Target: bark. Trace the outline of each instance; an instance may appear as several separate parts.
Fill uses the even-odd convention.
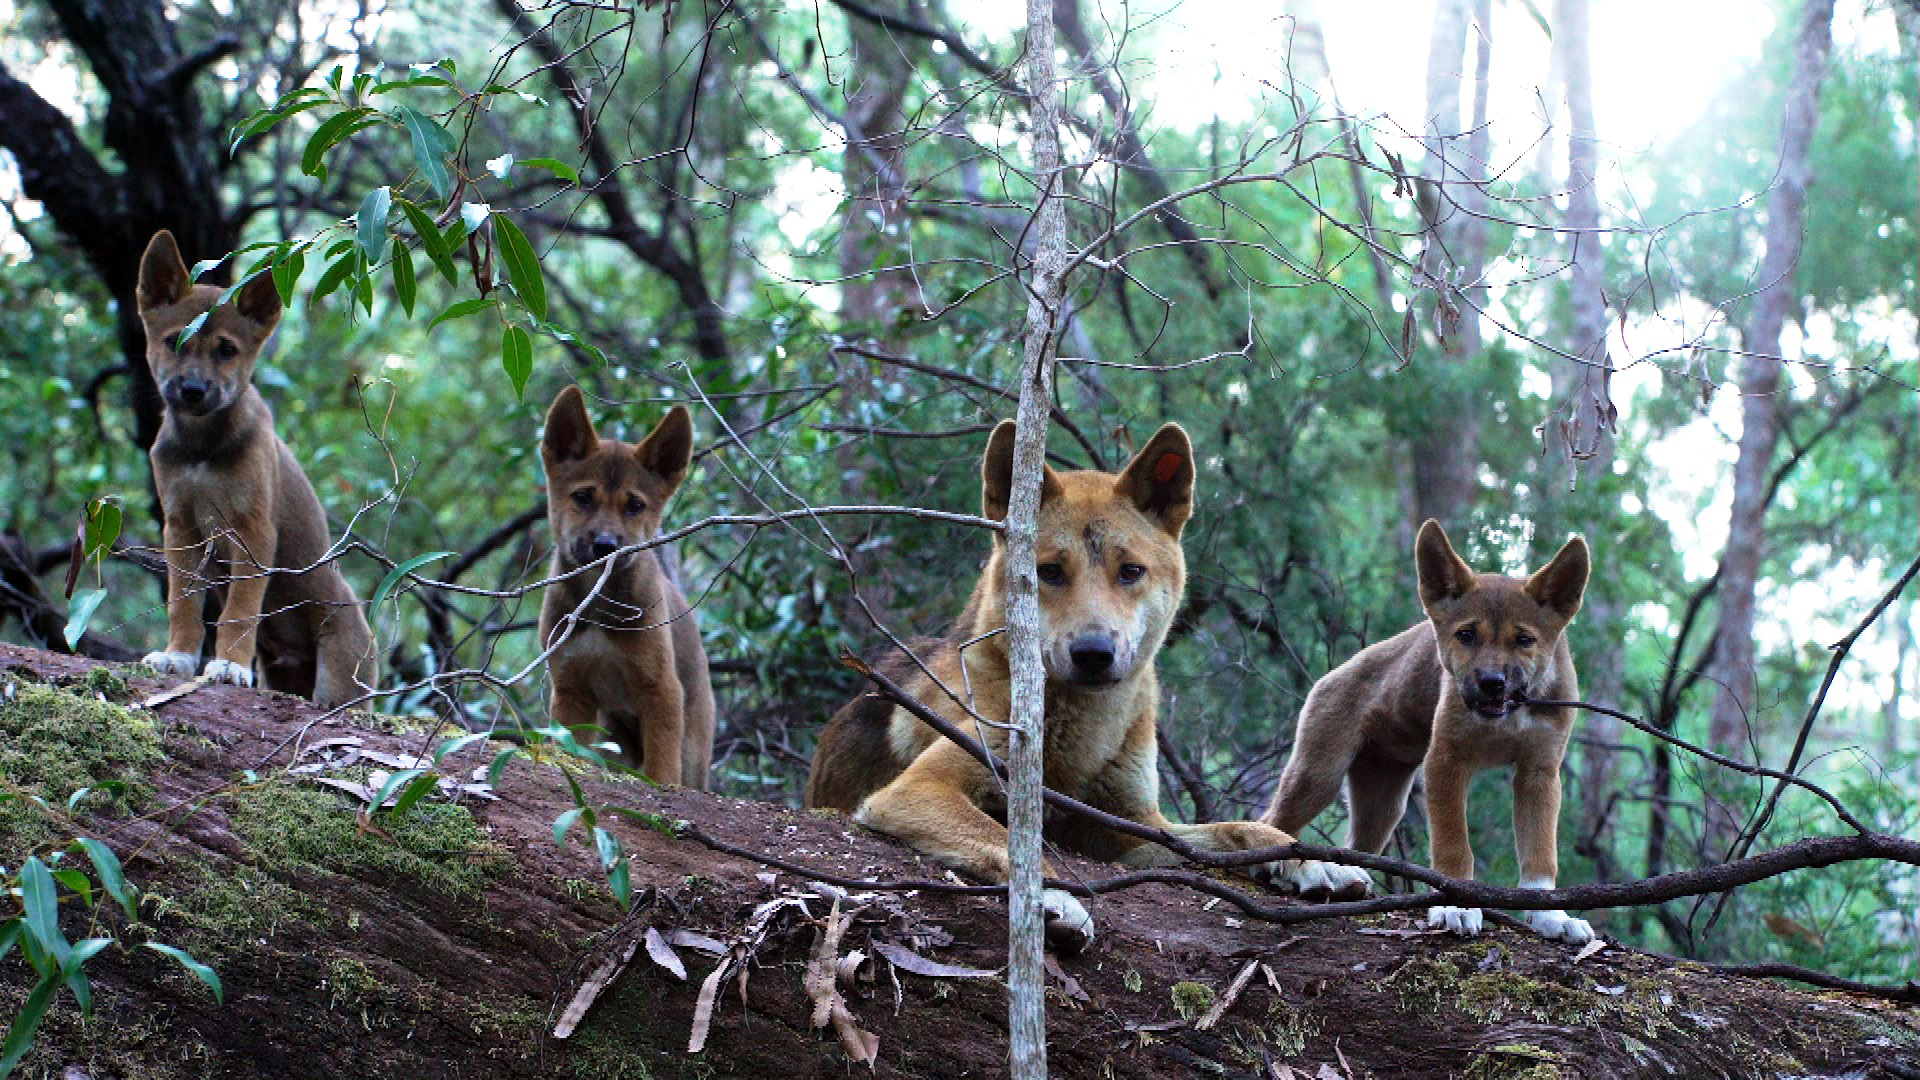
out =
[[[334,826],[358,849],[384,851],[393,823],[357,835],[350,801],[283,771],[324,739],[357,737],[365,749],[396,756],[421,751],[425,736],[319,720],[304,701],[212,685],[152,711],[166,759],[144,777],[158,792],[143,815],[81,823],[115,848],[143,896],[141,928],[128,928],[109,903],[96,930],[183,944],[217,968],[227,992],[224,1006],[147,949],[110,948],[89,964],[96,1014],[84,1022],[65,994],[20,1075],[427,1078],[682,1075],[819,1078],[859,1075],[838,1041],[815,1034],[801,972],[814,944],[813,923],[798,911],[772,921],[745,980],[726,978],[703,1053],[687,1053],[698,994],[717,961],[696,947],[675,946],[685,979],[657,966],[643,945],[646,932],[693,931],[732,945],[757,906],[805,883],[785,871],[766,884],[762,864],[603,814],[630,854],[637,908],[628,918],[613,906],[577,828],[565,849],[552,843],[551,822],[574,804],[556,771],[517,760],[503,775],[496,801],[471,804],[480,846],[424,853],[429,862],[399,874],[310,849],[294,858],[256,820],[262,800],[294,793],[320,813],[300,827]],[[1180,1075],[1271,1076],[1263,1061],[1319,1075],[1499,1075],[1540,1060],[1575,1063],[1583,1075],[1629,1077],[1747,1075],[1757,1060],[1798,1075],[1896,1075],[1920,1029],[1914,1014],[1844,993],[1813,995],[1615,946],[1571,966],[1567,949],[1500,926],[1476,943],[1423,935],[1418,917],[1398,915],[1289,927],[1227,922],[1219,906],[1192,892],[1154,884],[1095,900],[1102,936],[1091,955],[1064,958],[1050,1033],[1057,1076],[1131,1080]],[[947,1080],[1000,1074],[1007,1050],[999,979],[926,977],[880,960],[842,987],[854,1021],[881,1039],[874,1076]],[[716,842],[855,878],[934,879],[940,868],[908,850],[836,819],[776,806],[580,775],[587,799],[693,822]],[[842,945],[871,956],[899,945],[935,962],[994,971],[1004,958],[1004,910],[999,899],[924,890],[841,903],[861,910]],[[75,679],[89,666],[72,658],[0,645],[0,667],[16,679]],[[554,1022],[598,964],[636,946],[568,1039],[553,1038]],[[466,863],[488,867],[479,893],[454,901],[431,884],[434,873]],[[0,1019],[9,1018],[28,988],[18,950],[0,962]],[[1253,961],[1267,962],[1209,1030],[1198,1023]],[[452,754],[441,772],[463,776],[497,747]],[[1063,856],[1068,877],[1105,878],[1114,868]],[[89,912],[76,903],[62,911],[69,938],[89,932]],[[135,697],[167,685],[133,678]],[[808,913],[819,921],[832,905],[815,896]],[[259,783],[233,782],[251,768]]]
[[[106,165],[66,116],[0,64],[0,148],[13,154],[25,195],[42,203],[56,228],[76,245],[116,303],[116,335],[131,376],[136,440],[144,451],[157,435],[162,407],[145,360],[145,341],[134,298],[138,260],[154,231],[171,228],[189,262],[222,256],[234,248],[238,226],[223,209],[221,182],[225,148],[222,133],[211,129],[194,88],[195,77],[238,46],[230,39],[217,39],[192,52],[183,47],[159,0],[101,0],[52,3],[50,8],[67,42],[79,53],[108,96],[96,132],[118,167]]]
[[[1541,493],[1543,503],[1566,502],[1561,494],[1571,495],[1579,473],[1586,472],[1595,487],[1611,472],[1613,456],[1607,314],[1604,301],[1604,252],[1598,232],[1601,222],[1597,185],[1598,137],[1593,115],[1589,0],[1560,0],[1555,17],[1557,56],[1563,72],[1568,117],[1566,243],[1568,250],[1568,351],[1581,359],[1557,361],[1552,372],[1555,404],[1567,412],[1561,425],[1549,419],[1543,447],[1548,464]],[[1622,726],[1616,718],[1591,713],[1584,720],[1584,732],[1594,740],[1582,754],[1578,840],[1603,876],[1611,876],[1610,848],[1603,837],[1613,794],[1617,754],[1609,747],[1620,741]],[[1586,606],[1578,632],[1584,642],[1582,680],[1588,700],[1616,707],[1622,690],[1623,654],[1619,605],[1609,597],[1594,596]],[[1544,546],[1550,548],[1560,541],[1555,535]]]
[[[1779,173],[1768,196],[1765,247],[1757,291],[1742,337],[1746,356],[1741,368],[1742,424],[1727,542],[1721,563],[1719,634],[1712,677],[1720,686],[1710,717],[1710,742],[1724,751],[1746,747],[1752,734],[1751,717],[1755,702],[1754,599],[1764,550],[1766,497],[1780,422],[1779,394],[1782,388],[1781,331],[1795,297],[1794,276],[1802,245],[1806,199],[1811,178],[1810,147],[1817,118],[1818,96],[1831,44],[1833,0],[1809,0],[1802,9],[1795,40],[1795,57],[1782,120]]]
[[[1048,419],[1053,399],[1053,370],[1068,255],[1059,127],[1060,88],[1055,69],[1055,30],[1052,0],[1028,0],[1025,57],[1031,101],[1036,248],[1028,290],[1011,491],[1006,519],[1006,567],[1011,709],[1007,822],[1011,868],[1009,900],[1009,1053],[1013,1080],[1042,1080],[1047,1074],[1043,912],[1041,906],[1045,712],[1045,682],[1037,589],[1036,544]]]
[[[1482,346],[1477,307],[1484,307],[1487,294],[1481,280],[1487,239],[1486,222],[1475,215],[1485,199],[1473,181],[1486,178],[1489,137],[1486,96],[1491,47],[1486,11],[1490,0],[1441,0],[1435,11],[1427,71],[1427,181],[1422,201],[1428,231],[1421,272],[1437,298],[1427,321],[1442,341],[1443,369],[1427,373],[1435,392],[1426,417],[1418,418],[1410,442],[1415,521],[1433,518],[1449,525],[1458,525],[1477,487],[1479,424],[1476,396],[1461,384]],[[1475,36],[1476,73],[1471,118],[1463,121],[1461,88],[1466,81],[1463,52],[1471,27]]]

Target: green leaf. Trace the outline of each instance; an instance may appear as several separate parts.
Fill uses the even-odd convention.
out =
[[[54,995],[63,981],[57,973],[41,980],[22,1004],[4,1041],[0,1046],[0,1080],[10,1075],[31,1047],[36,1032]]]
[[[392,816],[397,818],[403,815],[426,795],[438,787],[438,777],[430,772],[421,772],[406,788],[400,795],[391,811]]]
[[[86,527],[84,559],[92,559],[109,550],[120,534],[122,523],[122,511],[116,502],[103,498],[92,504]]]
[[[499,752],[490,763],[487,774],[487,779],[490,786],[497,787],[506,767],[522,751],[517,747],[507,747]]]
[[[508,325],[503,332],[502,347],[503,366],[514,388],[517,399],[523,399],[523,392],[532,372],[531,338],[525,329],[516,325]]]
[[[404,785],[423,775],[423,770],[415,768],[400,770],[391,774],[369,802],[370,810],[376,812],[383,806],[390,797]]]
[[[144,946],[176,960],[192,974],[212,990],[217,1003],[223,1003],[223,993],[219,977],[210,967],[198,961],[188,953],[176,947],[155,942],[145,942]]]
[[[294,293],[305,266],[305,254],[303,248],[294,248],[286,258],[275,264],[272,272],[275,284],[283,305],[290,305],[293,299]]]
[[[620,862],[623,854],[623,849],[620,841],[616,835],[602,827],[595,826],[592,831],[593,841],[603,869],[610,870]]]
[[[405,576],[427,563],[455,554],[455,551],[440,551],[415,556],[398,564],[386,574],[372,595],[369,611],[377,610],[387,596]]]
[[[450,198],[454,189],[453,177],[446,160],[448,153],[457,147],[457,142],[440,124],[410,106],[397,106],[393,113],[407,128],[411,137],[416,164],[437,196],[442,199]]]
[[[564,847],[567,834],[585,811],[585,807],[576,807],[565,812],[556,819],[552,827],[553,835],[557,844]]]
[[[57,963],[63,963],[69,946],[59,930],[57,888],[53,875],[38,856],[29,856],[22,865],[19,876],[22,901],[24,907],[27,933]]]
[[[515,164],[523,166],[544,168],[552,172],[570,184],[579,184],[579,175],[577,169],[571,165],[558,159],[546,157],[521,160]]]
[[[446,757],[459,752],[467,747],[486,740],[489,735],[485,732],[475,732],[442,742],[433,753],[432,760],[437,767]]]
[[[4,959],[19,942],[23,933],[23,920],[17,917],[0,926],[0,959]]]
[[[92,862],[103,888],[123,908],[131,921],[137,918],[133,893],[125,879],[120,862],[114,852],[102,841],[89,837],[81,837],[77,842]]]
[[[513,287],[535,318],[545,320],[547,312],[547,298],[538,255],[519,228],[507,217],[498,214],[494,216],[496,235],[501,255],[506,264]]]
[[[92,908],[93,902],[92,883],[82,871],[71,869],[53,870],[54,878],[80,897],[85,906]]]
[[[617,902],[622,910],[629,910],[632,904],[631,889],[631,863],[623,859],[608,872],[608,881]]]
[[[63,636],[69,648],[77,647],[89,623],[107,594],[106,589],[96,589],[81,590],[73,598]]]
[[[391,189],[385,185],[367,192],[356,215],[356,234],[359,248],[370,263],[379,260],[384,253],[387,245],[387,218],[391,208]]]
[[[397,237],[393,244],[393,254],[391,269],[396,297],[409,318],[413,317],[417,288],[417,281],[409,249]]]
[[[475,297],[464,300],[457,301],[447,307],[430,322],[429,330],[442,323],[463,318],[493,306],[495,302],[489,297]]]
[[[323,274],[310,296],[310,303],[316,303],[326,298],[342,284],[355,266],[358,256],[356,251],[349,250],[334,261]]]
[[[208,312],[204,312],[188,322],[176,337],[176,342],[181,345],[192,339],[206,322],[211,313],[210,309]]]
[[[324,178],[325,172],[323,161],[326,152],[340,141],[376,122],[374,109],[363,107],[354,107],[340,112],[322,123],[309,140],[302,157],[302,170],[304,174]]]
[[[431,217],[423,210],[408,200],[400,200],[400,207],[418,236],[426,253],[447,280],[455,285],[459,285],[458,270],[453,261],[451,248]]]
[[[1537,24],[1551,43],[1553,39],[1553,31],[1551,25],[1534,0],[1521,0],[1522,6]]]

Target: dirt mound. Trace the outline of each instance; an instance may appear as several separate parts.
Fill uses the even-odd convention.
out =
[[[128,946],[147,939],[180,943],[220,971],[225,1005],[169,961],[138,947],[112,947],[90,964],[97,1006],[85,1019],[65,996],[24,1068],[24,1076],[107,1077],[843,1077],[864,1071],[853,1059],[875,1045],[881,1076],[976,1077],[1005,1074],[1004,910],[997,898],[930,893],[838,892],[609,812],[598,816],[630,853],[634,910],[620,911],[578,824],[558,847],[553,823],[575,803],[556,763],[516,758],[490,786],[484,773],[500,746],[475,743],[440,762],[445,783],[401,818],[357,816],[378,771],[405,765],[446,738],[367,718],[322,725],[304,701],[209,685],[142,714],[156,759],[120,746],[118,762],[158,761],[84,825],[113,846],[142,893],[137,926],[106,906],[65,912],[69,937],[98,917]],[[1050,992],[1050,1065],[1062,1077],[1345,1077],[1920,1076],[1920,1026],[1913,1011],[1849,995],[1813,993],[1725,976],[1613,946],[1592,957],[1504,928],[1474,942],[1428,933],[1415,919],[1393,916],[1282,928],[1244,922],[1219,902],[1155,885],[1094,900],[1101,938],[1086,955],[1062,959]],[[946,879],[940,868],[841,819],[782,807],[580,774],[587,801],[695,823],[714,840],[850,878]],[[69,687],[68,701],[138,700],[167,688],[160,680],[91,676],[89,662],[0,645],[0,684],[52,684]],[[0,815],[9,864],[73,825]],[[11,1018],[30,984],[18,954],[0,963],[0,1016]],[[38,720],[46,754],[85,758],[91,741],[57,739],[60,720]],[[1109,869],[1067,859],[1063,873],[1102,877]],[[48,776],[82,775],[87,762],[69,760]],[[705,1012],[704,1045],[688,1050]]]

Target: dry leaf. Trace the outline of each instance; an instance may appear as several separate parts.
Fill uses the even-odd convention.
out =
[[[665,939],[673,946],[692,948],[716,957],[728,952],[728,946],[714,938],[698,931],[681,928],[670,931]]]
[[[1208,1030],[1215,1026],[1236,1001],[1261,965],[1256,961],[1250,961],[1245,964],[1232,981],[1226,991],[1194,1026],[1199,1030]]]
[[[1051,952],[1044,954],[1044,963],[1046,971],[1061,981],[1063,990],[1070,999],[1082,1003],[1089,1002],[1090,998],[1075,978],[1061,968]]]
[[[1573,959],[1574,964],[1580,962],[1598,953],[1607,947],[1607,941],[1597,938],[1582,947]]]
[[[214,680],[210,674],[203,674],[152,696],[137,704],[136,708],[150,710],[179,699],[195,692]]]
[[[944,978],[968,978],[991,977],[999,974],[999,969],[991,970],[945,964],[929,960],[902,946],[893,943],[875,942],[874,949],[892,964],[911,973],[929,977]]]
[[[649,926],[646,931],[644,940],[650,958],[659,966],[681,981],[686,981],[688,976],[683,963],[656,928]]]
[[[703,983],[698,996],[689,1039],[688,1054],[697,1054],[703,1051],[708,1034],[720,984],[729,970],[731,958],[721,960]]]
[[[314,783],[321,785],[331,787],[353,795],[362,803],[367,803],[371,801],[375,793],[373,789],[357,783],[333,777],[314,777]]]
[[[1368,935],[1389,937],[1402,939],[1444,935],[1452,932],[1445,929],[1424,929],[1412,930],[1385,928],[1362,927],[1358,929],[1357,933]]]
[[[850,989],[855,988],[859,975],[860,969],[869,959],[865,951],[856,949],[851,951],[836,962],[835,973],[837,983]]]
[[[608,984],[612,982],[626,966],[636,951],[637,943],[630,942],[622,949],[611,953],[582,983],[557,1021],[553,1033],[555,1039],[566,1039],[573,1033],[592,1005]]]
[[[835,985],[839,943],[851,921],[851,914],[842,914],[837,896],[825,925],[821,930],[804,979],[804,987],[814,1006],[811,1019],[815,1029],[831,1023],[850,1057],[856,1062],[875,1066],[879,1037],[859,1027]]]

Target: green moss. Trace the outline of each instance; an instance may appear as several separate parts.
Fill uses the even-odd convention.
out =
[[[159,739],[148,719],[92,695],[36,684],[15,682],[12,697],[0,704],[0,788],[38,797],[59,808],[72,793],[113,780],[126,785],[124,792],[98,791],[88,796],[80,809],[93,814],[121,816],[144,805],[152,794],[146,776],[163,761]],[[57,838],[51,816],[26,798],[0,802],[0,851],[21,853]]]
[[[1321,1031],[1321,1021],[1316,1015],[1304,1009],[1297,1008],[1282,1000],[1277,1000],[1270,1006],[1264,1022],[1265,1033],[1275,1051],[1282,1057],[1293,1058],[1303,1055],[1307,1041]]]
[[[361,827],[355,813],[331,793],[271,782],[239,793],[230,814],[233,827],[270,866],[281,868],[314,867],[373,880],[409,880],[453,899],[471,898],[499,871],[504,853],[481,833],[465,806],[435,803],[417,805],[398,823],[382,817],[377,829]]]
[[[1592,992],[1528,978],[1511,972],[1473,974],[1462,981],[1455,1004],[1465,1013],[1487,1023],[1518,1017],[1569,1025],[1588,1023],[1605,1010],[1602,998]]]
[[[383,986],[370,967],[362,961],[350,956],[335,956],[327,962],[322,986],[329,992],[329,1007],[337,1009],[360,1009],[376,999]]]
[[[566,1066],[575,1080],[651,1080],[654,1075],[645,1050],[656,1043],[653,1025],[659,1015],[658,987],[649,979],[629,975],[616,981],[588,1013],[583,1024],[567,1042]],[[701,1059],[680,1059],[673,1061],[683,1076]],[[673,1037],[685,1040],[684,1030]]]
[[[1202,983],[1191,981],[1182,981],[1171,987],[1171,998],[1174,1009],[1184,1019],[1190,1021],[1201,1015],[1213,1006],[1216,1000],[1216,995],[1212,988]]]
[[[1452,961],[1442,957],[1432,958],[1416,957],[1403,965],[1383,981],[1383,985],[1393,993],[1402,1009],[1421,1014],[1436,1013],[1442,1004],[1451,1001],[1459,984],[1460,970]]]
[[[97,667],[89,670],[80,683],[85,690],[102,695],[112,701],[125,702],[130,696],[130,689],[125,679],[108,667]]]
[[[1483,1054],[1476,1056],[1462,1075],[1462,1080],[1558,1080],[1563,1075],[1558,1065],[1562,1057],[1549,1051],[1522,1044],[1506,1044],[1495,1047]]]
[[[169,925],[165,938],[188,947],[200,959],[211,964],[239,952],[255,952],[288,927],[309,920],[311,912],[300,892],[251,866],[231,863],[219,868],[205,862],[186,862],[177,887],[167,892],[149,891],[142,898],[148,916],[162,920],[179,920]]]
[[[1143,977],[1139,971],[1130,967],[1124,974],[1122,980],[1125,989],[1132,993],[1139,994],[1143,988]]]
[[[104,998],[92,1016],[84,1016],[69,996],[62,993],[48,1013],[33,1045],[15,1075],[22,1077],[60,1077],[78,1074],[120,1080],[210,1080],[223,1074],[211,1048],[197,1038],[189,1025],[173,1024],[169,1009],[144,1005],[140,1010],[115,1010]],[[0,988],[0,1017],[11,1018],[25,998],[26,992]]]

